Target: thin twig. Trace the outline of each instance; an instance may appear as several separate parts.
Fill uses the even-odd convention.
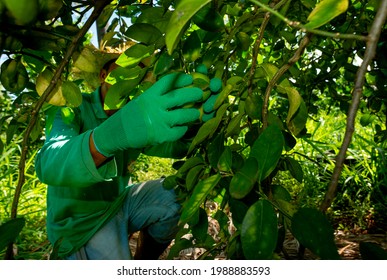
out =
[[[352,95],[352,102],[348,112],[346,130],[342,145],[336,159],[336,162],[331,181],[323,201],[320,206],[320,210],[324,212],[329,208],[336,194],[338,183],[346,156],[347,150],[351,142],[355,127],[355,120],[362,95],[363,87],[367,68],[374,58],[379,37],[387,16],[387,0],[383,0],[381,3],[367,38],[367,45],[363,61],[357,72],[354,89]]]
[[[268,107],[270,96],[272,89],[276,86],[277,82],[283,74],[295,64],[301,57],[301,56],[305,50],[311,39],[312,35],[313,34],[307,33],[305,37],[301,40],[299,48],[297,50],[287,63],[280,68],[272,78],[267,86],[264,98],[262,114],[263,129],[267,128],[268,122]]]
[[[69,62],[71,57],[76,49],[79,43],[91,26],[101,13],[104,7],[110,3],[110,0],[105,0],[101,1],[96,1],[94,9],[88,20],[73,39],[69,46],[69,47],[62,60],[55,72],[50,84],[37,102],[31,114],[31,117],[23,136],[22,149],[19,164],[19,175],[17,187],[16,186],[11,212],[11,219],[15,219],[17,216],[17,212],[19,200],[21,193],[21,191],[25,181],[25,165],[28,151],[29,139],[31,133],[39,116],[39,112],[45,101],[51,97],[51,94],[57,83],[64,69]],[[11,243],[8,247],[7,251],[5,255],[5,259],[13,259],[13,244]]]
[[[356,40],[365,41],[367,40],[367,36],[358,35],[354,34],[347,34],[335,33],[314,29],[309,28],[299,22],[290,20],[274,9],[258,1],[254,0],[249,0],[253,3],[259,6],[265,10],[273,14],[290,26],[301,30],[304,32],[310,33],[327,37],[335,38],[340,39],[352,39]]]
[[[259,53],[259,49],[264,36],[264,33],[268,23],[271,17],[271,13],[267,12],[260,27],[258,37],[254,44],[252,54],[252,64],[249,72],[248,85],[248,92],[250,96],[252,94],[253,86],[252,88],[254,74],[257,66],[257,58]],[[276,10],[283,6],[286,2],[291,0],[283,0],[278,3],[276,2],[278,1],[274,1],[269,5],[274,6],[272,10]]]
[[[268,23],[270,19],[270,13],[266,13],[263,21],[260,27],[260,30],[259,35],[253,47],[253,52],[252,63],[249,74],[248,87],[248,92],[250,96],[251,94],[253,89],[252,84],[254,75],[257,65],[257,59],[259,52],[260,46],[264,36],[264,32]]]

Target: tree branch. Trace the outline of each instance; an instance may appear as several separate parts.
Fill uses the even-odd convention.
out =
[[[257,58],[259,53],[259,49],[264,36],[264,33],[268,23],[271,17],[271,13],[267,12],[260,27],[259,32],[258,38],[256,40],[253,47],[252,56],[252,64],[249,72],[248,85],[248,92],[250,96],[251,94],[253,89],[252,87],[253,79],[257,64]],[[283,0],[278,3],[276,2],[278,1],[274,1],[269,5],[274,6],[272,10],[276,10],[283,6],[287,1],[291,1],[289,0]]]
[[[299,22],[289,20],[289,19],[284,16],[279,12],[260,2],[255,0],[249,0],[253,3],[259,6],[265,10],[273,14],[279,18],[287,24],[292,27],[299,29],[304,32],[310,33],[327,37],[335,38],[340,39],[351,39],[363,41],[366,41],[368,37],[366,36],[359,35],[353,34],[347,34],[335,33],[324,31],[321,30],[308,28]]]
[[[339,179],[343,166],[347,150],[351,141],[354,130],[356,116],[362,95],[363,87],[367,68],[374,58],[378,41],[380,36],[381,31],[386,20],[387,12],[387,0],[383,0],[381,3],[372,26],[369,34],[367,37],[367,45],[363,61],[357,72],[354,89],[352,95],[352,102],[348,112],[346,130],[343,142],[337,157],[335,166],[329,187],[323,201],[320,206],[320,210],[324,212],[329,208],[335,196]]]
[[[272,90],[277,83],[281,76],[298,61],[305,50],[311,39],[312,35],[311,33],[307,33],[307,34],[302,40],[299,47],[292,57],[293,58],[290,58],[288,62],[279,69],[270,81],[266,89],[264,98],[262,114],[263,129],[267,128],[268,122],[268,107],[270,95]]]
[[[257,65],[257,58],[259,53],[259,49],[262,41],[263,40],[264,32],[268,23],[270,19],[270,13],[266,13],[263,21],[260,27],[260,30],[259,35],[253,47],[253,51],[252,64],[249,73],[248,88],[248,92],[250,96],[252,92],[252,83],[254,75]]]
[[[94,9],[90,16],[84,25],[73,39],[62,60],[55,72],[50,84],[37,102],[32,112],[31,117],[23,137],[21,156],[19,163],[19,174],[18,183],[16,187],[11,212],[11,219],[15,219],[17,216],[17,210],[22,188],[25,181],[25,161],[26,163],[30,135],[34,127],[39,116],[39,112],[45,101],[49,99],[54,88],[66,66],[69,62],[73,53],[81,40],[101,13],[105,6],[109,4],[112,0],[104,0],[100,1],[95,1]],[[7,251],[5,255],[5,259],[13,259],[13,244],[11,243],[8,247]]]

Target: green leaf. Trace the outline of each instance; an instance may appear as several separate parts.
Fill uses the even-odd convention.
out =
[[[217,168],[217,167],[219,160],[219,159],[225,148],[224,145],[224,135],[223,133],[219,133],[208,146],[207,153],[208,160],[210,164],[213,168]]]
[[[200,176],[200,174],[202,174],[204,170],[204,165],[199,165],[195,166],[188,171],[186,178],[186,187],[189,192],[196,184],[197,183]]]
[[[25,219],[23,218],[17,218],[10,220],[0,225],[0,251],[14,241],[17,237],[21,231],[25,224]]]
[[[271,258],[276,247],[278,232],[277,217],[274,209],[270,202],[266,200],[259,200],[250,207],[247,212],[242,223],[241,236],[242,246],[244,254],[247,259],[269,259]]]
[[[141,60],[150,56],[154,53],[154,46],[147,46],[140,44],[135,44],[124,52],[124,53],[120,55],[116,62],[119,66],[126,67],[131,66],[138,65]]]
[[[309,9],[313,9],[313,8],[316,4],[316,0],[301,0],[301,2],[305,7]]]
[[[180,251],[184,250],[185,249],[194,247],[192,240],[189,240],[185,238],[180,238],[182,239],[175,239],[175,244],[172,246],[168,255],[168,259],[171,260],[173,260],[173,258],[178,256]]]
[[[258,161],[253,157],[249,157],[245,162],[243,166],[232,178],[230,184],[230,194],[233,198],[240,199],[246,196],[252,189],[258,177]]]
[[[336,17],[341,14],[345,12],[348,8],[349,0],[323,0],[318,3],[314,9],[310,14],[307,19],[310,22],[304,25],[307,28],[314,29],[319,27],[329,22]]]
[[[211,119],[203,124],[199,129],[198,132],[192,141],[188,153],[189,155],[195,147],[206,139],[214,134],[219,125],[226,110],[227,110],[228,104],[225,104],[219,108],[216,114],[216,117]]]
[[[256,69],[259,70],[259,69],[263,70],[264,77],[266,77],[268,82],[269,81],[270,81],[278,71],[279,70],[278,67],[272,64],[268,63],[263,63],[258,66],[261,66]],[[257,71],[257,73],[260,73],[260,71]]]
[[[289,109],[288,113],[287,118],[288,121],[293,118],[299,108],[302,101],[302,97],[301,96],[295,88],[291,87],[286,87],[278,86],[278,90],[281,92],[285,92],[287,94],[289,102]]]
[[[281,156],[284,143],[284,138],[280,129],[275,125],[269,125],[263,132],[254,143],[251,148],[250,157],[254,157],[258,162],[258,169],[259,173],[258,180],[261,181],[265,179],[275,168]]]
[[[179,175],[183,175],[187,173],[190,169],[197,165],[201,165],[205,163],[201,157],[192,157],[188,159],[187,159],[181,167],[179,168],[178,173]]]
[[[157,42],[162,38],[162,34],[159,29],[152,25],[147,23],[135,23],[129,27],[125,33],[125,36],[135,41],[143,43],[147,45],[149,45],[157,43],[155,47],[160,48],[162,47],[161,42]]]
[[[17,131],[20,124],[14,119],[13,118],[10,122],[6,131],[6,145],[9,145],[11,142],[16,132]]]
[[[272,188],[272,194],[274,199],[276,200],[280,199],[289,202],[291,200],[291,196],[289,192],[283,187],[279,185],[273,185]]]
[[[301,166],[298,161],[292,158],[288,157],[286,157],[285,160],[286,166],[288,171],[290,172],[294,179],[295,179],[300,183],[302,182],[304,174]]]
[[[193,22],[197,25],[202,29],[211,32],[217,32],[221,31],[224,27],[224,23],[222,15],[211,5],[209,4],[199,10],[192,18]]]
[[[293,203],[291,203],[291,196],[289,192],[283,187],[279,185],[274,185],[270,188],[272,188],[272,197],[276,207],[279,211],[287,217],[287,219],[285,219],[285,224],[290,226],[291,222],[290,217],[291,217],[295,214],[297,210],[297,206]]]
[[[169,9],[161,7],[154,6],[152,7],[148,7],[144,9],[141,10],[141,13],[136,20],[136,23],[147,23],[151,24],[157,28],[164,34],[168,25],[172,13]],[[163,0],[163,4],[167,3]]]
[[[45,60],[49,60],[51,57],[49,52],[45,51],[41,51],[29,49],[26,49],[22,51],[24,52],[23,57],[24,60],[31,69],[37,73],[39,73],[43,71],[44,67],[45,66],[43,61]]]
[[[108,77],[106,78],[106,82],[112,85],[109,89],[108,93],[105,98],[104,103],[104,109],[118,109],[125,105],[131,92],[137,87],[146,73],[146,69],[137,66],[133,68],[127,68],[119,67],[109,73]]]
[[[229,172],[231,170],[232,160],[232,152],[229,146],[226,146],[219,159],[219,161],[217,165],[217,168],[221,171],[225,172]]]
[[[201,41],[197,32],[198,31],[193,31],[189,36],[184,42],[182,50],[184,58],[189,62],[192,62],[196,60],[200,57],[201,53]]]
[[[172,189],[177,186],[177,179],[178,179],[177,175],[171,175],[167,177],[163,180],[163,187],[166,189]]]
[[[294,236],[300,243],[322,259],[331,260],[335,260],[340,259],[334,239],[334,232],[332,227],[325,215],[317,209],[309,208],[301,208],[293,215],[291,229]]]
[[[222,238],[229,236],[229,225],[230,221],[228,215],[221,210],[219,210],[215,213],[214,218],[218,221],[219,227],[219,237]]]
[[[360,242],[359,247],[360,254],[363,260],[387,260],[387,251],[385,250],[377,244],[370,242]]]
[[[245,107],[246,112],[249,117],[253,119],[261,119],[262,115],[263,100],[262,97],[257,94],[253,93],[246,98]]]
[[[70,107],[77,107],[81,105],[82,101],[82,94],[80,88],[74,82],[70,81],[64,81],[62,84],[62,92],[63,96],[66,100],[66,105]]]
[[[139,77],[138,79],[126,81],[121,81],[117,83],[116,83],[109,88],[109,94],[107,94],[105,99],[104,102],[104,109],[107,110],[111,110],[118,109],[125,105],[127,103],[128,99],[127,99],[130,94],[130,93],[139,83],[141,79]]]
[[[291,119],[287,120],[287,126],[289,129],[293,134],[293,135],[298,136],[305,128],[308,116],[308,110],[304,101],[302,100],[299,107],[297,112],[296,112]]]
[[[219,108],[225,101],[229,95],[232,91],[233,89],[233,85],[229,84],[227,84],[222,90],[219,94],[217,98],[213,107],[215,110]]]
[[[63,122],[67,124],[69,124],[73,121],[75,117],[74,110],[68,107],[61,107],[60,109],[60,113],[62,117]]]
[[[208,216],[205,210],[201,208],[199,210],[199,216],[198,223],[194,226],[192,228],[192,233],[195,239],[200,243],[204,242],[206,240],[208,233],[207,235],[208,229]]]
[[[173,66],[174,62],[173,56],[168,55],[170,54],[164,53],[159,57],[159,58],[156,63],[153,71],[156,76],[162,75],[164,74]]]
[[[230,210],[232,214],[232,219],[235,226],[239,229],[240,229],[243,222],[243,220],[247,212],[249,207],[244,203],[240,200],[235,199],[231,198],[229,201],[230,206]]]
[[[235,135],[239,135],[241,128],[240,130],[240,125],[241,121],[244,116],[244,114],[240,113],[238,115],[232,118],[229,124],[226,129],[226,137],[229,137]]]
[[[113,85],[118,82],[125,81],[135,80],[140,78],[141,80],[147,71],[143,69],[139,66],[135,66],[135,67],[126,68],[122,67],[118,67],[109,73],[105,80],[105,81],[111,85]]]
[[[186,25],[193,16],[203,7],[207,4],[211,2],[211,0],[180,0],[175,10],[172,15],[166,30],[166,43],[169,54],[172,54],[178,43],[184,31]]]
[[[183,210],[182,214],[180,218],[180,224],[185,224],[199,209],[199,208],[204,201],[207,196],[213,188],[217,185],[221,178],[220,174],[217,174],[200,181],[196,185],[192,194],[189,198],[185,205],[183,206]]]
[[[364,127],[365,127],[372,123],[377,117],[376,115],[369,114],[365,114],[361,116],[360,120],[360,124]]]
[[[289,129],[293,134],[297,136],[305,127],[307,119],[307,109],[305,104],[301,96],[298,91],[294,88],[289,86],[282,86],[283,82],[277,87],[279,92],[286,93],[288,97],[289,103],[289,108],[287,118],[287,124]]]

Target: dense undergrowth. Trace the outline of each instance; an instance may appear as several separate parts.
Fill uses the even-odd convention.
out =
[[[386,144],[376,143],[373,138],[375,133],[373,126],[365,126],[358,124],[341,178],[339,190],[335,200],[327,213],[336,230],[344,230],[359,233],[384,233],[387,228],[386,209],[387,171],[387,149]],[[345,124],[345,116],[337,112],[333,114],[325,114],[309,120],[307,127],[309,137],[298,140],[296,147],[292,152],[296,159],[300,161],[304,176],[301,184],[291,177],[288,171],[278,172],[275,178],[275,182],[285,187],[291,194],[297,205],[318,207],[324,196],[334,165],[334,157],[339,147]],[[26,223],[14,245],[15,259],[48,259],[52,248],[47,239],[45,227],[46,209],[46,186],[38,180],[34,171],[34,157],[41,143],[36,143],[34,149],[30,151],[26,171],[27,180],[23,188],[18,210],[18,215],[25,218]],[[18,176],[18,164],[20,153],[21,137],[15,137],[13,141],[4,146],[0,162],[0,170],[2,175],[0,179],[0,224],[9,219],[14,192]],[[175,170],[172,167],[174,160],[141,156],[138,161],[129,167],[133,175],[133,182],[140,182],[174,174]],[[0,258],[5,254],[2,250]]]

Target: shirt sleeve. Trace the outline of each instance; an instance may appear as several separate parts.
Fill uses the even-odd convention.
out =
[[[54,186],[86,187],[99,182],[112,180],[113,177],[117,176],[117,166],[114,158],[99,168],[96,167],[90,152],[89,143],[89,138],[92,132],[91,129],[80,134],[81,124],[78,113],[71,123],[65,123],[62,118],[60,111],[58,111],[55,118],[52,130],[47,137],[44,145],[37,155],[35,165],[36,171],[38,176],[41,181],[49,185]]]

